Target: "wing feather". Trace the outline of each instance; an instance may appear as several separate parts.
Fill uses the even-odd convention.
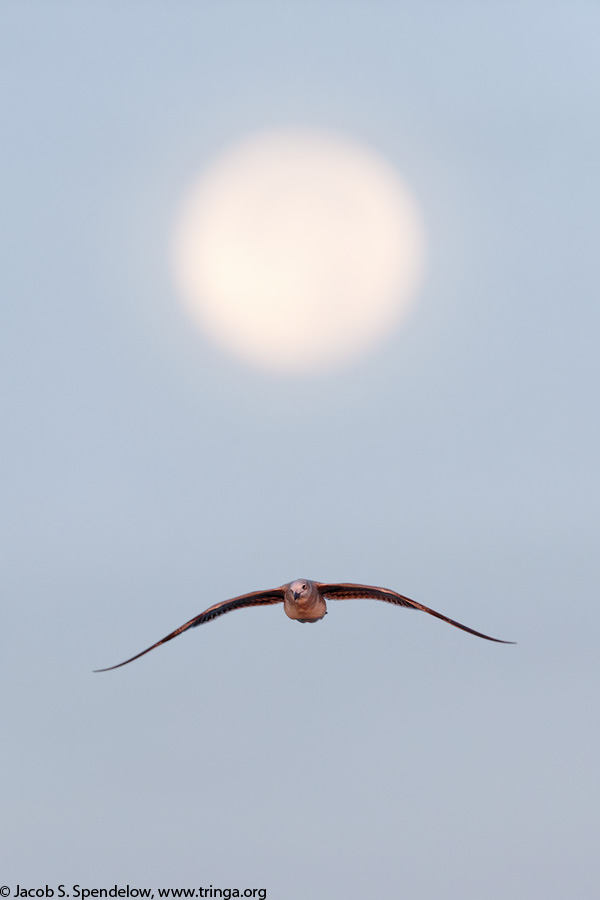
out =
[[[372,586],[349,583],[317,583],[320,591],[327,599],[339,600],[350,599],[375,599],[401,606],[420,610],[436,617],[449,624],[471,634],[490,641],[509,644],[516,642],[500,640],[477,631],[390,589]]]
[[[215,604],[182,625],[157,642],[141,652],[119,664],[94,671],[103,672],[118,668],[135,660],[193,627],[204,624],[226,613],[246,607],[274,604],[283,601],[284,594],[283,587],[271,590],[252,592]]]

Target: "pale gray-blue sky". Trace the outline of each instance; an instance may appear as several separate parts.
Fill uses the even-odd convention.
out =
[[[4,609],[2,884],[266,887],[270,898],[478,898],[591,896],[598,883],[598,458],[599,199],[600,11],[595,3],[420,4],[6,2],[0,11],[3,248],[0,371],[2,403],[2,589]],[[312,379],[280,378],[252,371],[206,342],[180,310],[166,259],[169,230],[183,190],[204,162],[248,130],[288,124],[329,127],[370,144],[397,166],[422,202],[431,245],[426,284],[408,321],[375,351],[349,368]],[[519,642],[517,647],[492,646],[416,613],[371,602],[331,603],[328,617],[313,627],[292,623],[279,608],[244,610],[188,634],[120,671],[92,676],[92,668],[119,662],[222,598],[300,577],[386,584],[479,630]]]

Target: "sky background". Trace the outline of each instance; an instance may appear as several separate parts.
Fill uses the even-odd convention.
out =
[[[598,465],[600,118],[600,8],[597,3],[67,2],[4,1],[0,6],[1,235],[0,395],[1,399],[2,791],[0,882],[7,885],[265,888],[271,900],[383,897],[432,898],[592,898],[599,886]],[[430,245],[425,282],[409,317],[386,340],[349,366],[316,376],[294,377],[256,371],[212,344],[185,315],[173,284],[167,245],[183,192],[206,161],[251,131],[288,125],[327,128],[368,144],[398,168],[421,203]],[[298,578],[384,584],[485,633],[519,642],[514,648],[478,640],[430,617],[370,601],[330,603],[327,619],[309,629],[288,620],[280,607],[244,610],[185,635],[128,667],[98,676],[92,669],[121,662],[218,600]]]

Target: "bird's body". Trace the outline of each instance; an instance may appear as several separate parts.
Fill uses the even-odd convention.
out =
[[[373,586],[350,583],[322,583],[303,579],[299,579],[277,588],[254,592],[216,603],[145,650],[117,665],[95,671],[107,671],[124,665],[140,657],[177,636],[190,628],[206,623],[221,615],[244,607],[270,605],[283,602],[284,611],[289,618],[304,623],[319,621],[327,614],[327,599],[336,600],[365,598],[380,600],[408,608],[418,609],[436,617],[464,631],[484,639],[499,643],[514,643],[494,638],[474,630],[390,589]]]
[[[318,589],[317,583],[306,580],[298,580],[284,586],[284,611],[289,618],[303,623],[316,622],[323,618],[327,612],[327,606],[325,598]]]

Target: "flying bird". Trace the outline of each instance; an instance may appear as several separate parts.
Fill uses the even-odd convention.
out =
[[[162,639],[136,655],[116,665],[95,671],[100,672],[118,668],[135,660],[191,628],[204,624],[226,613],[246,607],[271,605],[283,602],[285,614],[290,618],[303,623],[317,622],[327,614],[327,600],[366,599],[376,599],[404,607],[420,610],[436,617],[466,632],[487,640],[507,644],[515,642],[500,640],[474,630],[419,603],[390,589],[373,586],[349,583],[321,583],[302,578],[277,588],[249,593],[215,604],[185,623]]]

